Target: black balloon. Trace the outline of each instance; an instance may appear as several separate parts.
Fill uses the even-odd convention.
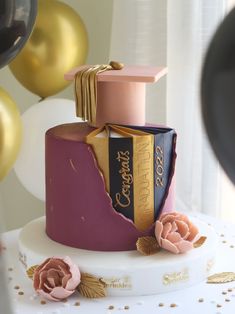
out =
[[[36,18],[37,8],[37,0],[0,0],[0,68],[8,64],[21,50],[28,39],[31,33]]]
[[[235,184],[235,9],[233,9],[226,17],[217,30],[211,42],[207,52],[202,73],[201,85],[202,111],[204,122],[208,135],[214,151],[219,161],[227,174]]]

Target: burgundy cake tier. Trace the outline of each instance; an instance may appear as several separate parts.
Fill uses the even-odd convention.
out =
[[[73,247],[90,250],[101,251],[124,251],[136,249],[136,242],[139,237],[147,235],[153,235],[153,226],[144,231],[138,231],[133,222],[125,217],[114,209],[112,205],[112,201],[109,195],[106,191],[103,176],[98,167],[92,148],[83,141],[85,137],[94,129],[85,123],[77,123],[61,125],[55,127],[47,131],[46,136],[46,233],[53,240],[62,244]],[[170,211],[174,210],[173,202],[174,198],[174,177],[171,178],[165,201],[162,207],[162,212]]]

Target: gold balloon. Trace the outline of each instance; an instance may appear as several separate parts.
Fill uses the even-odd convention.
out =
[[[0,180],[4,178],[13,165],[15,161],[20,147],[22,136],[22,126],[20,114],[15,103],[5,90],[0,87]]]
[[[11,62],[9,66],[13,74],[20,83],[27,89],[43,98],[53,95],[64,89],[70,83],[64,80],[64,74],[73,68],[77,66],[85,63],[88,50],[88,39],[85,27],[79,15],[69,6],[56,0],[38,0],[38,14],[33,32],[25,46],[15,59]]]

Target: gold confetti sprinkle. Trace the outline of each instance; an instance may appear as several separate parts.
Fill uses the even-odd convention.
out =
[[[230,288],[229,287],[228,292],[232,292],[233,290],[234,289]]]
[[[225,295],[228,293],[225,291],[223,291],[222,294]]]
[[[68,299],[64,299],[62,300],[60,301],[64,303],[68,302]]]
[[[13,271],[13,268],[8,268],[9,273],[10,272]]]
[[[177,304],[173,303],[169,305],[171,306],[169,307],[175,308],[173,307],[177,307]]]
[[[227,243],[227,241],[225,240],[223,240],[222,243]]]
[[[129,310],[130,307],[127,305],[125,306],[124,307],[125,310]]]
[[[20,286],[15,286],[14,289],[19,290],[20,288]]]
[[[225,302],[230,302],[230,299],[225,299]]]
[[[18,295],[22,295],[20,296],[24,295],[24,292],[22,291],[20,291],[19,290]]]
[[[199,302],[201,303],[205,301],[204,300],[203,298],[199,298],[198,301]]]
[[[74,306],[80,306],[80,302],[75,302]]]
[[[111,304],[108,309],[111,310],[115,309],[114,308],[113,304],[112,306]]]
[[[46,301],[45,300],[41,300],[40,304],[43,305],[47,304],[46,303]]]
[[[160,304],[157,306],[162,307],[164,306],[164,303],[158,303]]]
[[[221,304],[217,304],[217,308],[221,308],[223,306]]]
[[[224,237],[224,234],[220,234],[221,237]]]
[[[234,245],[230,245],[230,248],[234,248]]]

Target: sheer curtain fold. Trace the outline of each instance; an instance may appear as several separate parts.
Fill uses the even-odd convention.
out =
[[[176,184],[176,210],[194,210],[216,215],[219,210],[219,197],[220,173],[218,164],[215,159],[209,145],[202,125],[200,113],[200,76],[202,61],[208,44],[217,26],[225,15],[228,0],[199,0],[195,1],[181,0],[114,0],[112,34],[110,53],[110,59],[116,59],[128,64],[167,65],[168,69],[167,82],[163,82],[154,87],[149,87],[147,91],[147,115],[148,121],[162,124],[166,123],[176,129],[178,134],[177,152],[178,152]]]
[[[167,52],[167,62],[169,70],[167,82],[167,120],[168,124],[176,128],[178,135],[178,150],[177,173],[176,200],[177,208],[188,209],[216,215],[219,211],[220,199],[220,173],[218,164],[214,157],[206,137],[204,129],[202,125],[200,109],[200,77],[203,58],[211,38],[217,26],[224,16],[226,7],[226,1],[220,0],[206,0],[191,1],[183,0],[175,1],[169,0],[167,8],[168,15]]]

